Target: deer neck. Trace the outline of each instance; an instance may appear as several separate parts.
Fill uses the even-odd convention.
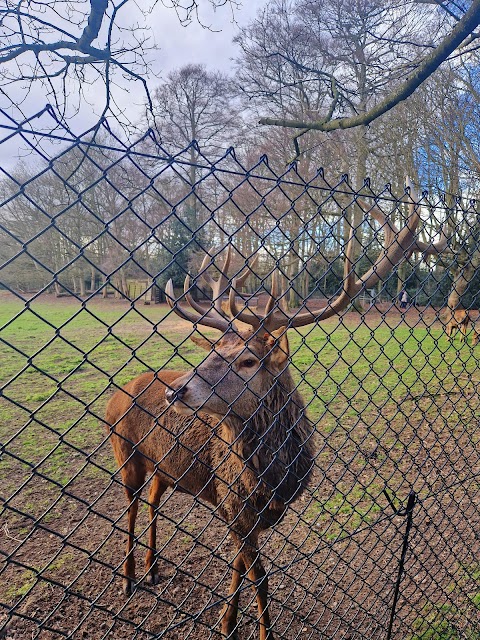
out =
[[[232,411],[220,420],[226,427],[229,434],[226,441],[232,444],[234,440],[243,439],[249,440],[254,433],[259,437],[270,434],[273,421],[281,430],[288,429],[289,420],[298,421],[305,412],[303,401],[298,393],[290,373],[287,369],[277,376],[271,376],[270,384],[266,385],[264,394],[258,397],[258,401],[249,408],[249,417],[242,417]],[[278,417],[287,418],[278,422]],[[287,413],[281,412],[288,408]]]
[[[248,468],[264,481],[265,485],[285,504],[295,498],[306,483],[311,471],[314,450],[312,438],[313,428],[305,413],[305,406],[300,395],[296,390],[291,374],[287,370],[273,380],[267,394],[261,400],[250,418],[245,420],[235,416],[227,416],[223,421],[224,437],[230,448],[243,468]]]

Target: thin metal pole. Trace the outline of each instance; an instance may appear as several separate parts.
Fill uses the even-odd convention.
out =
[[[407,515],[407,521],[398,572],[395,588],[389,624],[386,640],[391,640],[392,633],[396,610],[400,589],[400,585],[402,577],[408,545],[409,536],[413,520],[413,511],[416,500],[416,494],[412,491],[409,495],[406,508],[403,515]]]

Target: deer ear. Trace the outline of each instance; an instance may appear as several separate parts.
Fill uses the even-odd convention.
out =
[[[211,350],[214,343],[206,337],[202,335],[199,335],[194,333],[188,337],[198,346],[208,351],[210,351]]]
[[[289,349],[289,345],[286,327],[281,327],[281,328],[270,333],[265,333],[264,338],[266,345],[269,350],[268,358],[270,363],[277,367],[283,366],[290,356]]]

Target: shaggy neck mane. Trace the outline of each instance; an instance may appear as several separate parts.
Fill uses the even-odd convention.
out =
[[[313,427],[306,415],[304,403],[296,388],[288,368],[276,378],[272,377],[269,389],[264,398],[259,398],[259,402],[252,416],[244,422],[240,417],[228,416],[224,422],[232,429],[234,436],[234,447],[239,456],[244,460],[246,466],[252,469],[270,490],[274,491],[276,497],[287,503],[294,499],[306,485],[312,469],[314,449],[313,436]]]

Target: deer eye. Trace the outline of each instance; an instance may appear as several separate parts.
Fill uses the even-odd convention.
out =
[[[245,360],[241,363],[243,367],[250,368],[254,367],[256,364],[257,363],[255,359],[251,358]]]

